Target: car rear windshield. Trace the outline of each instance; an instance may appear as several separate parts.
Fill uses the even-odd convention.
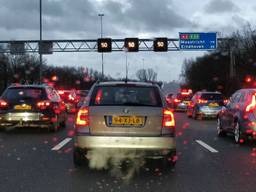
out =
[[[178,95],[177,93],[177,99],[183,100],[186,101],[190,101],[192,97],[192,95],[183,95],[179,93]]]
[[[28,99],[44,99],[45,97],[45,93],[44,89],[40,88],[9,88],[5,93],[4,91],[3,98],[6,99],[11,100]]]
[[[201,99],[210,100],[223,100],[223,98],[222,94],[207,93],[203,94],[202,93]]]
[[[150,87],[134,86],[130,87],[124,86],[104,86],[100,87],[101,86],[95,88],[92,95],[92,101],[91,99],[90,105],[99,106],[118,106],[122,105],[129,106],[149,106],[160,107],[163,105],[162,104],[159,92],[157,88],[155,87]]]

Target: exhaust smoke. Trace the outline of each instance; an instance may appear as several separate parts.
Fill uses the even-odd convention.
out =
[[[139,172],[140,168],[144,165],[145,161],[144,156],[145,158],[145,153],[142,151],[131,150],[117,149],[96,149],[88,151],[88,152],[86,156],[89,161],[89,166],[91,169],[102,170],[109,170],[111,175],[117,178],[121,179],[125,181],[129,181],[137,172]]]

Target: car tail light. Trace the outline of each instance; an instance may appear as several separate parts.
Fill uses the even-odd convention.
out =
[[[74,101],[75,99],[70,93],[68,96],[68,100],[70,101]]]
[[[41,109],[42,110],[49,108],[51,106],[51,102],[46,100],[47,101],[41,101],[37,102],[36,106],[37,104],[37,108]]]
[[[176,98],[175,100],[174,98],[174,102],[177,103],[181,102],[182,101]]]
[[[191,93],[187,92],[181,92],[181,95],[189,95]]]
[[[247,130],[246,131],[247,134],[252,134],[253,132],[253,130],[251,129],[249,129]]]
[[[59,89],[58,94],[63,95],[64,93],[64,91],[60,90]]]
[[[5,101],[4,100],[0,100],[0,109],[6,109],[8,107],[8,103]]]
[[[171,103],[171,99],[168,97],[166,97],[166,101],[168,104]]]
[[[251,112],[255,109],[256,105],[256,97],[255,99],[256,96],[254,95],[253,94],[251,102],[246,106],[246,112]]]
[[[173,112],[169,109],[163,109],[163,118],[162,125],[163,127],[167,127],[170,128],[175,126],[175,122]]]
[[[80,108],[77,114],[76,121],[76,125],[81,126],[89,126],[89,108],[87,107],[83,107],[81,108]]]
[[[199,99],[198,102],[200,104],[206,104],[208,101],[209,100]]]
[[[194,103],[191,101],[189,101],[188,104],[189,107],[194,107]]]
[[[226,105],[229,101],[230,100],[227,99],[223,100],[223,103]]]

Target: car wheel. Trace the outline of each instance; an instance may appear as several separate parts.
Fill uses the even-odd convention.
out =
[[[196,109],[193,109],[192,113],[192,117],[193,119],[197,119],[197,114]]]
[[[243,143],[239,140],[243,139],[241,135],[241,131],[239,122],[237,122],[235,123],[234,132],[234,137],[235,143]]]
[[[169,156],[163,158],[162,161],[162,165],[165,170],[170,170],[174,168],[176,164],[177,160],[176,152],[172,153],[171,155],[167,155]]]
[[[88,161],[85,156],[84,152],[80,149],[75,147],[73,150],[73,163],[75,167],[81,167],[84,163],[87,164],[88,164]]]
[[[193,116],[191,114],[188,109],[187,111],[186,114],[187,112],[187,117],[190,118]]]
[[[50,126],[49,131],[52,132],[57,132],[58,130],[58,124],[56,123],[54,123]]]
[[[217,133],[219,137],[221,137],[226,136],[226,132],[224,131],[223,130],[220,119],[218,116],[217,121]]]
[[[61,128],[65,128],[66,126],[66,122],[64,118],[63,120],[60,124]]]

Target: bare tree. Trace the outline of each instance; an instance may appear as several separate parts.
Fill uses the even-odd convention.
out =
[[[149,69],[141,69],[136,72],[136,77],[141,81],[157,81],[157,73],[151,68],[147,68]]]

